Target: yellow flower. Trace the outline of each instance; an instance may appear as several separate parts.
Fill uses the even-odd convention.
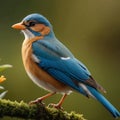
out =
[[[0,83],[6,80],[6,78],[2,75],[0,78]]]

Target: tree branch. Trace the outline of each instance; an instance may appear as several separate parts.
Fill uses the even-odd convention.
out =
[[[19,103],[16,101],[12,101],[4,99],[0,99],[0,118],[7,116],[12,117],[22,118],[26,119],[41,120],[86,120],[84,119],[82,114],[76,114],[75,112],[67,113],[66,111],[58,110],[54,108],[48,108],[41,104],[33,105],[29,105],[26,103],[22,101]]]

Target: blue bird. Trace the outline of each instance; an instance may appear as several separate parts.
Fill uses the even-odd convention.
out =
[[[50,93],[31,102],[32,103],[36,103],[41,102],[45,99],[57,93],[62,93],[63,95],[61,99],[58,104],[53,104],[51,105],[57,108],[61,108],[61,106],[64,100],[68,94],[69,94],[74,90],[82,94],[87,97],[91,97],[97,100],[116,118],[120,117],[120,112],[100,93],[100,91],[106,92],[104,88],[96,82],[87,68],[84,64],[74,57],[74,56],[56,37],[53,31],[52,25],[50,23],[45,17],[39,14],[31,14],[27,16],[21,21],[22,22],[13,25],[12,28],[17,29],[22,31],[25,36],[25,39],[22,45],[22,57],[24,66],[27,73],[34,83],[46,90],[48,90]]]

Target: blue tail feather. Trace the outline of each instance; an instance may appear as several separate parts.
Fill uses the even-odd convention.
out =
[[[88,86],[89,91],[93,94],[91,95],[94,95],[97,100],[113,115],[113,117],[117,118],[120,117],[120,112],[107,100],[100,92],[93,88]]]

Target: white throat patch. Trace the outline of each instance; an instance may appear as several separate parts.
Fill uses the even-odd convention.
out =
[[[27,29],[23,30],[22,31],[25,37],[25,39],[30,39],[35,37],[34,33],[33,35],[32,33],[33,32],[31,32]]]

